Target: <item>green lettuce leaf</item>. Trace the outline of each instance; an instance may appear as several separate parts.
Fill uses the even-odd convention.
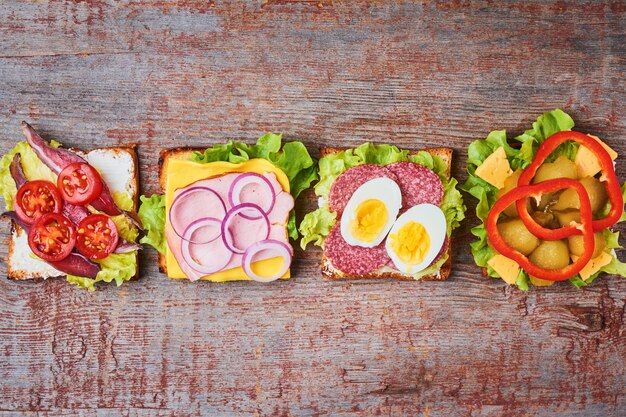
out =
[[[521,167],[524,168],[532,162],[539,146],[546,139],[556,133],[567,130],[571,130],[574,126],[574,121],[568,114],[559,109],[542,114],[533,124],[533,128],[514,138],[518,141],[523,143],[517,158],[521,163]],[[571,159],[574,159],[578,146],[572,143],[564,143],[555,150],[546,162],[551,162],[560,156],[564,155]]]
[[[361,164],[367,164],[386,165],[394,162],[407,161],[409,152],[408,150],[399,150],[396,146],[385,144],[378,145],[370,143],[364,143],[356,148],[354,151],[354,155],[360,158]]]
[[[322,246],[325,238],[329,233],[336,220],[336,213],[329,211],[327,203],[323,205],[323,206],[312,212],[306,214],[300,225],[300,232],[303,236],[301,240],[300,245],[304,251],[310,242],[312,242],[317,246]]]
[[[203,152],[194,152],[189,160],[200,163],[207,163],[219,161],[225,161],[235,163],[240,163],[255,158],[264,158],[275,165],[285,172],[290,182],[291,193],[296,199],[300,192],[309,187],[311,182],[318,178],[315,169],[315,161],[309,154],[305,146],[300,142],[288,142],[283,145],[281,152],[282,135],[278,134],[268,133],[258,139],[255,145],[250,145],[232,140],[225,144],[219,144],[207,149]]]
[[[287,175],[290,185],[290,193],[296,199],[302,191],[310,187],[311,183],[318,178],[316,161],[311,157],[303,143],[297,141],[289,142],[282,145],[282,134],[267,133],[258,139],[254,145],[248,145],[240,142],[230,141],[225,144],[219,144],[207,149],[203,152],[194,152],[189,160],[200,163],[207,163],[219,161],[225,161],[233,163],[240,163],[255,158],[261,158],[267,160],[282,170]],[[298,239],[295,214],[291,211],[287,227],[290,237]]]
[[[130,211],[134,210],[134,202],[131,194],[127,192],[115,191],[111,193],[113,199],[115,203],[121,210]]]
[[[332,184],[339,175],[344,171],[356,165],[362,164],[360,157],[356,156],[353,149],[349,149],[336,154],[331,154],[323,157],[318,161],[319,171],[319,180],[314,188],[316,196],[324,197],[328,197]]]
[[[446,219],[448,237],[450,237],[453,230],[459,227],[461,222],[465,217],[466,206],[464,204],[462,196],[457,187],[458,182],[454,177],[449,180],[445,180],[443,185],[444,193],[440,207],[444,214]]]
[[[166,248],[166,240],[164,230],[166,220],[165,203],[165,195],[154,194],[150,197],[140,196],[141,203],[138,214],[143,224],[146,235],[140,239],[140,243],[152,246],[164,256]]]

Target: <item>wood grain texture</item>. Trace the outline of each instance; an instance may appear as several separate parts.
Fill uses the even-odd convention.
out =
[[[594,132],[626,156],[626,88],[626,4],[622,2],[394,2],[264,1],[242,2],[169,1],[115,2],[105,1],[2,2],[0,9],[0,150],[3,154],[20,138],[19,121],[27,120],[46,137],[79,148],[139,143],[142,192],[157,191],[157,155],[164,146],[204,146],[231,138],[254,139],[266,131],[283,132],[288,139],[301,139],[311,148],[354,145],[366,140],[388,142],[410,148],[446,145],[455,148],[454,175],[464,181],[467,144],[497,127],[520,133],[541,112],[560,106],[574,116],[579,130]],[[142,279],[119,288],[106,287],[93,294],[70,288],[63,280],[29,283],[0,280],[0,416],[21,415],[402,416],[626,416],[626,281],[607,276],[580,292],[566,284],[522,292],[481,276],[468,253],[472,215],[455,236],[453,274],[447,282],[334,282],[320,279],[318,250],[296,251],[295,279],[267,286],[248,283],[211,284],[171,281],[157,272],[155,251],[142,252]],[[311,192],[296,204],[300,215],[315,204]],[[626,179],[626,163],[617,164],[620,177]],[[3,226],[0,238],[5,239],[10,228]]]

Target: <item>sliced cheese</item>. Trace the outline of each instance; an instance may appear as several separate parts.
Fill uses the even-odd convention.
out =
[[[187,160],[170,159],[167,164],[165,197],[166,201],[166,212],[168,214],[174,198],[175,191],[198,181],[235,172],[252,172],[262,174],[270,172],[274,174],[285,192],[290,192],[289,179],[283,171],[264,159],[254,159],[238,164],[226,162],[215,162],[202,164]],[[220,282],[244,280],[250,280],[241,267],[238,267],[205,276],[200,279],[216,282]],[[255,273],[261,276],[271,276],[273,271],[279,270],[284,261],[282,256],[252,263],[252,267]],[[166,265],[168,277],[173,278],[187,278],[175,258],[171,250],[166,249]],[[290,278],[290,270],[289,269],[282,278]]]
[[[505,151],[503,147],[500,147],[486,158],[481,165],[476,168],[475,174],[482,179],[500,189],[504,187],[504,182],[513,172],[507,159]]]
[[[602,252],[598,257],[591,259],[579,273],[582,279],[586,281],[590,277],[594,274],[598,272],[601,268],[609,264],[612,260],[612,256],[608,253]],[[579,257],[575,255],[571,255],[571,259],[575,262]]]
[[[496,271],[502,278],[507,284],[515,284],[517,281],[517,279],[520,269],[519,265],[514,261],[501,254],[497,254],[488,261],[488,265]]]
[[[586,147],[584,146],[580,146],[575,158],[575,162],[577,169],[578,177],[583,178],[589,176],[593,176],[600,172],[601,168],[599,161],[595,154]],[[613,160],[617,159],[617,153],[611,148],[597,137],[587,134],[603,146]]]

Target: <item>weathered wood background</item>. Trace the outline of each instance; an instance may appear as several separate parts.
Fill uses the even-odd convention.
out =
[[[579,129],[597,134],[626,156],[626,2],[397,2],[261,1],[243,2],[173,1],[119,2],[109,1],[0,2],[0,151],[5,152],[20,138],[19,121],[28,119],[45,137],[80,147],[139,143],[142,192],[157,191],[156,164],[160,147],[180,145],[207,145],[233,138],[253,140],[265,131],[283,132],[288,139],[302,140],[313,150],[322,145],[353,145],[369,139],[411,148],[450,145],[457,151],[453,174],[464,181],[467,144],[497,127],[520,133],[541,112],[560,106],[574,116]],[[481,276],[468,255],[472,214],[454,240],[454,272],[448,283],[322,281],[318,269],[319,251],[296,252],[294,280],[268,285],[241,283],[219,285],[173,282],[157,272],[155,251],[143,251],[140,280],[118,288],[106,287],[95,293],[73,289],[62,280],[0,283],[0,414],[85,415],[348,416],[626,416],[626,280],[607,276],[581,292],[566,284],[522,292]],[[299,201],[300,216],[314,203],[311,193]],[[626,180],[626,164],[620,159],[618,174]],[[3,224],[1,238],[7,237],[8,226]]]

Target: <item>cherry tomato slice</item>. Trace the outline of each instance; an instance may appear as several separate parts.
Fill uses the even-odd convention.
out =
[[[110,255],[116,248],[119,238],[117,227],[111,218],[101,214],[93,214],[83,219],[79,224],[77,230],[77,234],[76,247],[80,253],[92,260],[98,260],[103,259]]]
[[[76,230],[71,221],[61,214],[55,213],[45,213],[32,224],[28,234],[28,242],[29,246],[35,255],[46,261],[54,262],[62,260],[70,254],[75,245],[76,239]]]
[[[100,195],[103,187],[101,176],[91,165],[81,162],[75,162],[65,167],[58,176],[57,185],[60,192],[64,200],[75,205],[87,205]]]
[[[24,183],[17,192],[14,205],[17,216],[25,223],[31,225],[44,214],[49,213],[59,213],[62,211],[63,201],[60,194],[55,185],[51,182],[43,180],[36,180]]]

